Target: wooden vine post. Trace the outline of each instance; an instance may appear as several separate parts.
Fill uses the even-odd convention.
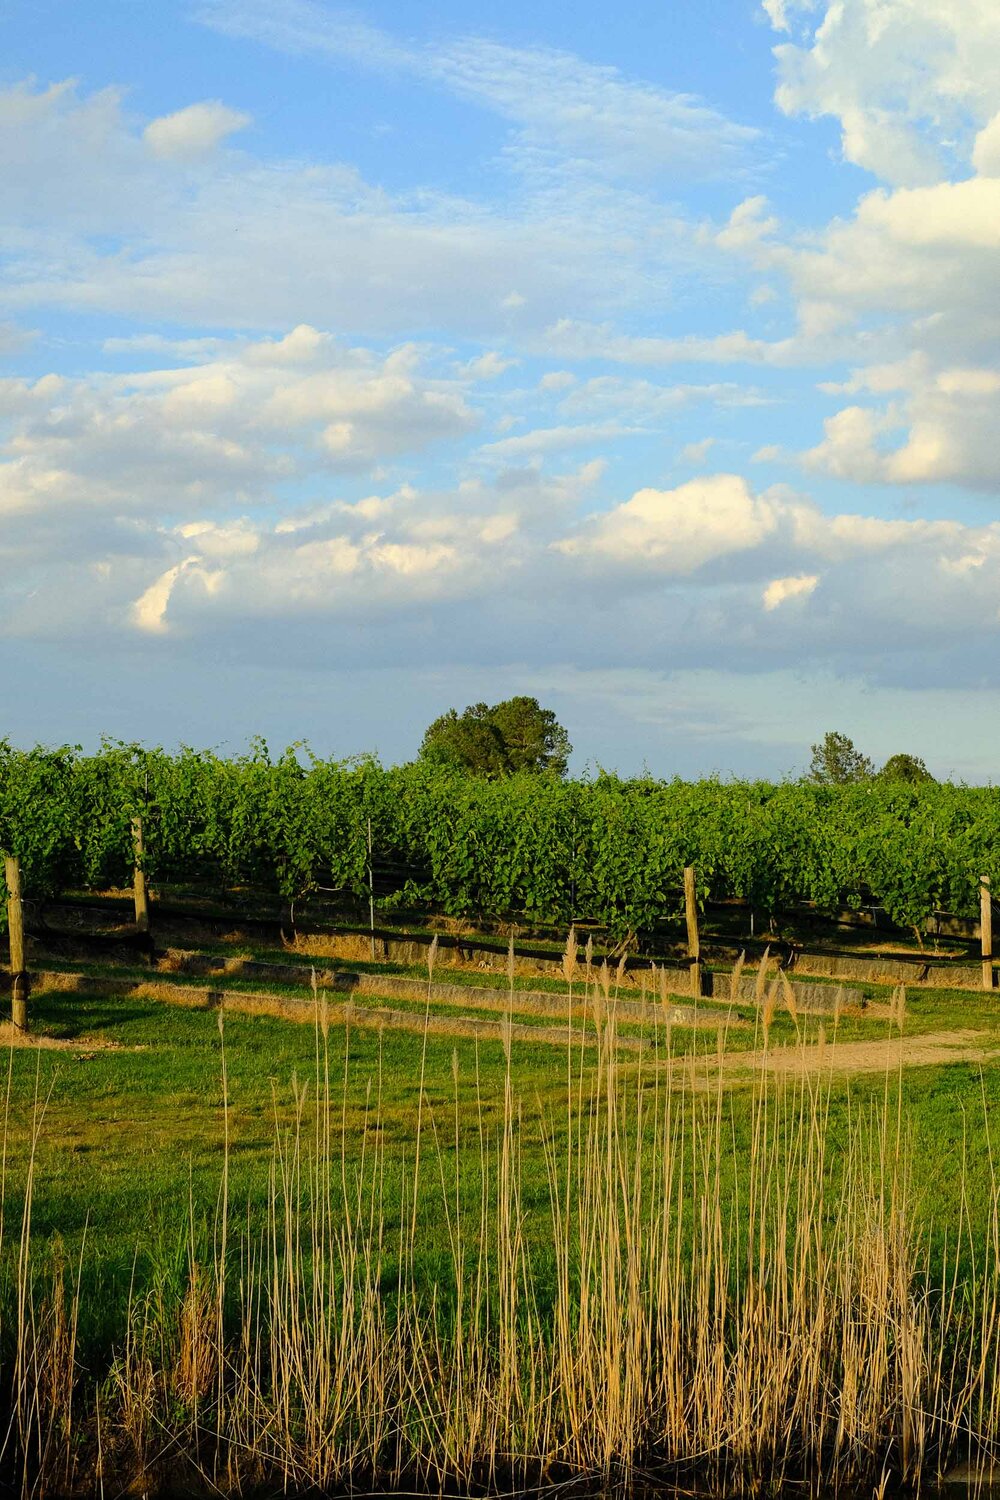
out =
[[[990,877],[983,874],[980,878],[982,982],[983,990],[992,990],[994,986],[994,978],[992,944],[992,907]]]
[[[701,960],[696,885],[696,870],[692,865],[684,868],[684,889],[689,963],[690,967],[691,994],[699,998],[703,992],[703,969]]]
[[[25,957],[23,913],[21,890],[20,863],[17,857],[6,855],[5,860],[5,879],[7,890],[7,912],[10,953],[12,1020],[15,1028],[23,1032],[28,1030],[27,1005],[29,986]]]
[[[371,817],[367,818],[367,867],[369,890],[370,944],[371,959],[374,963],[376,957],[374,885],[373,880],[373,854]]]
[[[140,816],[135,816],[132,820],[132,833],[134,856],[133,890],[136,928],[140,933],[148,933],[150,928],[147,882],[143,862],[144,849],[142,820]]]

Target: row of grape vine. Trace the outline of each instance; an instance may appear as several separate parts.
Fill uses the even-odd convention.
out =
[[[101,889],[129,882],[133,865],[132,818],[143,817],[146,869],[153,882],[243,883],[291,900],[321,886],[361,898],[368,890],[368,830],[378,857],[401,870],[399,898],[451,916],[511,918],[559,924],[586,917],[619,934],[648,931],[678,911],[683,866],[696,865],[701,897],[744,899],[765,913],[812,901],[822,910],[875,901],[901,926],[923,927],[937,909],[975,917],[982,873],[1000,887],[1000,791],[946,784],[910,785],[873,780],[844,786],[711,780],[622,779],[612,775],[572,781],[526,775],[490,782],[419,763],[386,769],[373,760],[323,761],[299,746],[273,757],[262,742],[231,758],[189,748],[176,753],[109,741],[93,756],[72,748],[19,750],[0,740],[0,848],[20,857],[26,893],[37,898],[69,889]]]

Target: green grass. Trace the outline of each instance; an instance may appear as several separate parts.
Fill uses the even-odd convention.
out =
[[[783,1339],[785,1290],[798,1285],[797,1213],[802,1212],[815,1263],[844,1271],[819,1323],[844,1316],[848,1353],[857,1317],[882,1337],[895,1318],[938,1301],[949,1254],[960,1316],[942,1323],[942,1348],[964,1349],[979,1317],[971,1275],[996,1248],[997,1154],[988,1134],[1000,1100],[1000,1068],[956,1064],[769,1084],[739,1069],[739,1053],[762,1043],[758,1026],[727,1033],[727,1085],[690,1093],[668,1057],[660,1025],[654,1054],[619,1053],[618,1070],[601,1073],[597,1048],[565,1048],[518,1038],[507,1053],[500,1041],[421,1032],[422,1001],[363,997],[414,1017],[412,1032],[304,1024],[266,1016],[183,1008],[161,999],[112,996],[37,991],[30,1005],[34,1032],[67,1045],[9,1052],[3,1254],[0,1258],[0,1355],[8,1365],[17,1337],[13,1310],[26,1281],[16,1253],[22,1194],[33,1143],[33,1209],[28,1281],[40,1329],[57,1262],[80,1266],[77,1360],[84,1449],[94,1449],[97,1384],[123,1432],[146,1401],[142,1358],[121,1370],[137,1323],[157,1373],[156,1417],[181,1450],[193,1442],[197,1417],[184,1398],[184,1321],[204,1273],[218,1290],[199,1315],[205,1328],[215,1306],[234,1370],[247,1308],[263,1295],[271,1312],[282,1305],[284,1252],[258,1259],[270,1233],[289,1224],[296,1268],[289,1308],[313,1307],[302,1327],[291,1313],[281,1346],[303,1360],[350,1303],[344,1289],[367,1278],[388,1337],[403,1353],[406,1409],[435,1412],[458,1359],[451,1332],[481,1343],[490,1411],[504,1412],[503,1351],[536,1338],[517,1380],[562,1390],[578,1369],[582,1429],[596,1428],[621,1364],[611,1345],[621,1326],[640,1327],[644,1297],[700,1282],[736,1309],[701,1375],[738,1356],[740,1281],[759,1259],[771,1298],[761,1348]],[[905,1034],[974,1029],[1000,1048],[997,1001],[991,996],[911,992]],[[863,1013],[832,1022],[777,1013],[770,1046],[827,1036],[828,1045],[898,1036],[889,1017]],[[880,1253],[896,1254],[897,1202],[919,1243],[930,1246],[929,1275],[912,1270],[913,1302],[883,1302]],[[642,1291],[605,1280],[605,1251],[623,1243],[655,1245],[665,1201],[675,1206],[669,1262],[656,1250]],[[225,976],[198,978],[106,964],[90,976],[303,996],[303,986]],[[567,1288],[580,1297],[569,1323],[582,1319],[584,1282],[605,1308],[565,1367],[548,1363]],[[677,1350],[694,1350],[706,1322],[695,1292],[671,1312]],[[715,1033],[672,1027],[673,1060],[698,1053],[710,1078],[718,1050]],[[299,1443],[298,1413],[276,1394],[256,1426],[232,1429],[236,1443],[265,1441],[284,1411]],[[367,1264],[342,1257],[337,1236],[369,1245],[365,1202],[377,1203],[377,1253]],[[369,1345],[348,1340],[345,1365],[362,1391],[382,1332]],[[493,1285],[530,1287],[530,1297],[508,1316]],[[656,1196],[663,1166],[676,1164],[677,1195]],[[752,1234],[748,1229],[749,1183],[766,1195]],[[278,1379],[268,1357],[251,1356],[255,1379]],[[413,1208],[418,1112],[422,1114],[420,1190]],[[470,1317],[457,1292],[486,1286]],[[730,1442],[725,1400],[711,1441]],[[625,1341],[625,1354],[641,1376],[648,1356]],[[329,1275],[320,1304],[308,1304],[315,1276]],[[121,1484],[141,1472],[121,1448]],[[504,1434],[484,1441],[483,1452],[508,1453]],[[414,1391],[408,1382],[417,1349],[425,1360]],[[461,1012],[432,1001],[429,1012],[455,1020]],[[713,1260],[710,1242],[725,1246],[733,1261]],[[439,980],[478,979],[440,966]],[[227,1183],[226,1254],[219,1207]],[[857,1178],[859,1163],[874,1160],[875,1177]],[[896,1151],[897,1111],[908,1149]],[[764,1379],[768,1359],[756,1357],[754,1380]]]
[[[75,1045],[69,1050],[12,1051],[8,1121],[8,1222],[15,1215],[33,1124],[44,1101],[36,1161],[33,1243],[40,1262],[56,1240],[73,1260],[86,1242],[81,1337],[93,1354],[120,1334],[129,1285],[180,1273],[190,1230],[210,1238],[216,1218],[224,1149],[222,1043],[215,1014],[148,1000],[90,997],[52,992],[32,996],[32,1028]],[[900,1082],[903,1115],[914,1142],[914,1185],[926,1230],[941,1245],[960,1210],[959,1156],[965,1151],[965,1190],[973,1216],[987,1213],[990,1155],[985,1121],[1000,1105],[1000,1068],[954,1065],[908,1069]],[[293,1125],[295,1087],[315,1086],[317,1054],[314,1028],[274,1018],[227,1014],[225,1026],[230,1146],[230,1200],[254,1217],[264,1212],[276,1137]],[[391,1222],[412,1165],[422,1043],[420,1034],[356,1028],[329,1032],[329,1065],[347,1165],[357,1158],[376,1093],[388,1166],[386,1200]],[[426,1120],[437,1133],[442,1160],[453,1154],[457,1119],[462,1178],[478,1192],[480,1120],[489,1136],[502,1120],[505,1059],[500,1042],[431,1034],[426,1040]],[[566,1108],[566,1057],[561,1048],[518,1040],[513,1046],[513,1086],[524,1116],[519,1133],[528,1232],[544,1239],[550,1209],[539,1120],[545,1116],[559,1141]],[[909,992],[906,1034],[975,1028],[1000,1047],[1000,999],[933,991]],[[834,1082],[830,1099],[831,1130],[846,1141],[850,1118],[897,1083],[881,1074]],[[430,1284],[447,1257],[446,1227],[431,1200],[423,1205],[420,1240],[423,1271]],[[723,1180],[736,1179],[749,1125],[749,1089],[736,1086],[729,1094],[731,1157],[718,1163]],[[842,1017],[837,1034],[842,1041],[883,1038],[894,1033],[888,1019]],[[283,993],[283,984],[222,976],[200,981],[180,974],[173,982]],[[715,1054],[715,1035],[673,1028],[672,1049]],[[464,973],[442,966],[434,978],[481,987],[502,988],[501,976]],[[753,1027],[726,1036],[731,1053],[760,1044]],[[795,1039],[795,1025],[780,1012],[772,1030],[772,1044]],[[421,1003],[389,998],[389,1008],[422,1014]],[[566,989],[557,983],[517,979],[516,988]],[[623,1067],[649,1075],[650,1062],[628,1057]],[[808,1017],[799,1023],[806,1038],[817,1036],[820,1022]],[[597,1053],[581,1053],[586,1089]],[[287,961],[290,955],[260,951],[255,957]],[[455,1017],[455,1009],[434,1004],[431,1013]],[[123,975],[119,965],[87,972]],[[409,972],[401,966],[385,964],[381,972]],[[638,1035],[639,1028],[625,1024],[621,1035]]]

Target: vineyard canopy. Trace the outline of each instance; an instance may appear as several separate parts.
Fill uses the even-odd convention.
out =
[[[360,898],[368,891],[368,825],[377,862],[398,871],[399,898],[454,917],[503,917],[568,925],[574,918],[591,919],[617,934],[647,931],[678,912],[683,868],[696,865],[701,898],[738,898],[767,913],[812,901],[822,912],[872,901],[902,926],[924,926],[938,908],[973,918],[979,911],[979,875],[989,874],[1000,889],[1000,790],[875,778],[843,785],[702,780],[621,779],[612,775],[569,781],[526,774],[490,781],[422,762],[386,769],[373,760],[324,761],[295,746],[274,758],[261,741],[236,758],[186,748],[177,753],[109,742],[94,756],[70,748],[19,750],[0,740],[0,848],[20,857],[26,895],[38,898],[69,889],[101,889],[130,883],[134,858],[132,819],[143,817],[145,869],[152,881],[246,884],[292,899],[320,886]]]

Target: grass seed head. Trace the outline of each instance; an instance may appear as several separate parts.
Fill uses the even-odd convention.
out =
[[[574,981],[578,951],[578,944],[574,926],[570,926],[562,961],[564,978],[569,985]]]
[[[759,963],[755,983],[755,990],[754,997],[755,1003],[759,1008],[764,1000],[767,984],[767,979],[770,957],[770,949],[768,945]]]
[[[778,975],[781,985],[782,995],[785,1006],[794,1021],[798,1019],[798,1010],[793,987],[784,969],[780,969]]]

